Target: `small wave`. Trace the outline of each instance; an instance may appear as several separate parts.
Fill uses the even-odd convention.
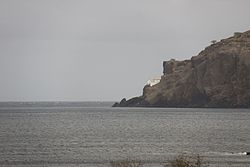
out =
[[[206,154],[209,154],[212,155],[210,154],[215,155],[250,155],[250,152],[209,152]]]

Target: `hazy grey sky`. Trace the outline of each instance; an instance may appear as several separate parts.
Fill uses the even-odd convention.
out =
[[[230,36],[236,31],[245,31],[250,29],[250,0],[244,0],[0,0],[0,101],[33,101],[62,100],[74,100],[79,101],[84,100],[119,100],[123,97],[129,97],[140,95],[147,80],[162,73],[162,61],[173,58],[178,59],[186,59],[197,54],[214,39],[218,40]]]

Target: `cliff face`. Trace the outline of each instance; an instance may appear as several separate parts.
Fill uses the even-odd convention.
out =
[[[129,100],[124,99],[119,103],[117,103],[113,106],[133,106],[156,107],[221,107],[225,108],[230,107],[230,108],[237,107],[250,107],[250,31],[242,33],[237,33],[232,37],[220,41],[206,48],[197,55],[191,58],[191,60],[178,61],[172,60],[163,62],[163,74],[160,83],[153,86],[145,86],[143,90],[143,95]]]

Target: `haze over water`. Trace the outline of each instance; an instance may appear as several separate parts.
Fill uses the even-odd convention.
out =
[[[111,160],[130,159],[136,159],[146,163],[146,166],[161,166],[175,156],[181,153],[198,153],[203,156],[210,166],[245,166],[250,166],[250,160],[248,156],[239,154],[240,152],[250,151],[250,135],[249,131],[250,123],[250,113],[248,109],[175,109],[171,108],[167,109],[159,108],[110,108],[111,103],[89,103],[30,103],[26,104],[12,103],[1,103],[0,112],[0,166],[92,166],[108,166]]]

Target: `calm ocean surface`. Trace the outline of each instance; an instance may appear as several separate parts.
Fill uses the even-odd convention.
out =
[[[250,167],[250,156],[238,154],[242,152],[250,151],[250,109],[182,109],[170,108],[166,109],[156,108],[110,108],[111,103],[91,103],[85,102],[83,103],[0,103],[0,166],[36,167],[45,166],[51,167],[82,166],[92,167],[97,166],[104,167],[109,166],[110,160],[133,159],[140,160],[146,164],[145,166],[162,166],[172,158],[181,153],[199,153],[208,162],[210,166],[225,166],[232,167],[237,166]]]

